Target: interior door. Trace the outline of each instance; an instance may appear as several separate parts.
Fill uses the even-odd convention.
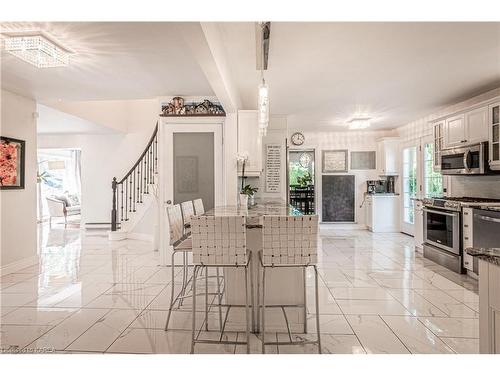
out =
[[[223,153],[222,136],[222,124],[166,124],[164,133],[165,137],[164,142],[165,146],[163,154],[164,160],[164,201],[167,205],[176,204],[199,198],[203,199],[205,210],[209,210],[215,206],[223,204],[223,180],[222,176],[223,166],[222,157]]]

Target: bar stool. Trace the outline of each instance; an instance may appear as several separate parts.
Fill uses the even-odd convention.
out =
[[[188,235],[189,235],[190,231],[191,217],[195,214],[194,210],[193,203],[192,201],[186,201],[181,203],[182,215],[183,224],[184,228],[184,233]]]
[[[182,214],[180,204],[167,207],[167,217],[169,222],[170,240],[170,245],[173,246],[173,250],[171,258],[171,295],[169,309],[165,326],[165,331],[167,331],[172,310],[175,304],[178,302],[178,309],[182,305],[183,299],[187,297],[186,292],[188,281],[187,275],[188,259],[188,253],[192,251],[192,240],[185,235],[185,231],[183,225]],[[181,291],[177,295],[174,300],[175,272],[175,254],[182,253],[183,263],[182,261],[183,272]]]
[[[171,260],[171,294],[169,308],[165,328],[167,332],[172,310],[177,303],[179,308],[183,305],[184,299],[192,297],[193,293],[188,293],[187,289],[190,283],[192,289],[192,277],[189,278],[188,265],[188,257],[192,250],[192,241],[189,237],[190,234],[183,225],[184,221],[182,215],[181,206],[178,204],[167,208],[167,217],[169,222],[170,238],[170,244],[173,248]],[[208,293],[208,280],[210,277],[207,272],[205,275],[205,329],[208,330],[208,295],[218,295],[219,301],[222,299],[221,284],[218,269],[217,272],[217,293]],[[182,283],[180,291],[174,299],[175,290],[175,254],[182,253]],[[219,307],[219,321],[222,325],[222,311]]]
[[[198,216],[204,214],[205,212],[203,201],[201,198],[199,199],[197,199],[193,200],[194,210],[195,208],[195,214]]]
[[[315,297],[317,340],[305,342],[308,344],[318,344],[318,354],[322,352],[321,345],[319,313],[317,257],[318,215],[311,216],[263,216],[263,247],[259,254],[259,258],[262,271],[262,353],[265,354],[265,345],[289,345],[304,344],[304,342],[292,342],[291,332],[284,307],[303,307],[304,321],[304,333],[307,333],[306,273],[307,267],[313,267],[315,276]],[[302,268],[304,283],[304,305],[280,305],[266,306],[265,294],[266,268],[283,268]],[[290,342],[265,342],[265,315],[266,307],[278,307],[282,309],[289,334]],[[258,275],[257,297],[258,315],[260,321],[260,275]]]
[[[246,345],[248,354],[250,350],[250,299],[253,294],[253,281],[251,280],[251,293],[249,293],[248,282],[249,274],[248,270],[250,266],[250,275],[252,274],[251,265],[251,253],[246,250],[246,218],[242,216],[215,217],[211,216],[192,216],[191,225],[193,249],[193,262],[194,266],[193,275],[192,331],[191,354],[194,354],[195,343],[218,344]],[[209,267],[231,267],[235,268],[243,267],[245,275],[245,305],[234,305],[222,304],[220,299],[218,305],[228,307],[226,318],[231,307],[245,307],[246,323],[246,342],[222,340],[225,324],[220,326],[220,340],[201,340],[195,338],[196,324],[196,287],[199,270],[205,269],[206,273]]]

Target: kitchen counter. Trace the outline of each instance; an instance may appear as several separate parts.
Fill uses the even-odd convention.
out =
[[[256,199],[256,204],[250,207],[230,206],[219,206],[209,210],[204,214],[208,216],[236,216],[240,215],[245,216],[248,218],[257,218],[265,215],[284,216],[300,216],[303,214],[299,210],[293,207],[282,200]]]
[[[500,248],[479,248],[471,247],[473,248],[468,248],[464,251],[468,254],[481,260],[500,266]]]
[[[500,315],[500,248],[478,248],[470,247],[465,250],[469,255],[479,258],[479,345],[481,354],[500,354],[500,328],[499,330]]]

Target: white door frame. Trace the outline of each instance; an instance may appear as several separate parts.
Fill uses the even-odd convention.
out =
[[[159,201],[161,202],[160,221],[160,238],[161,260],[162,264],[170,264],[171,247],[169,244],[169,238],[168,221],[166,215],[166,208],[173,203],[173,185],[174,181],[173,174],[174,170],[173,151],[173,137],[174,133],[214,133],[214,152],[215,194],[214,198],[215,206],[224,205],[225,189],[223,136],[224,118],[218,117],[209,118],[179,117],[172,118],[160,118],[159,123],[159,138],[160,145],[158,158],[160,187],[159,185]]]
[[[401,212],[400,218],[401,224],[401,232],[411,235],[414,235],[414,228],[415,224],[410,224],[405,222],[404,217],[404,153],[403,155],[404,149],[412,147],[416,147],[416,153],[417,171],[416,175],[417,193],[417,198],[419,195],[419,186],[421,179],[419,176],[422,164],[420,159],[419,152],[421,142],[419,138],[413,140],[402,143],[400,149],[401,165],[400,163],[401,173],[400,185],[401,191]]]

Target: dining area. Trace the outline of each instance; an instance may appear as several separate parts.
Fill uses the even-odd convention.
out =
[[[242,346],[247,354],[251,353],[250,340],[252,333],[259,338],[260,352],[266,354],[266,348],[287,345],[311,345],[321,355],[320,317],[318,291],[318,215],[303,215],[300,211],[280,200],[260,199],[252,206],[228,205],[215,207],[205,212],[202,198],[167,206],[166,213],[171,253],[171,286],[178,285],[170,289],[170,300],[164,328],[168,332],[172,313],[176,311],[190,310],[192,319],[190,353],[196,353],[196,344],[209,344]],[[314,327],[308,327],[308,289],[314,287],[314,298],[311,302],[314,307]],[[292,340],[292,334],[307,334],[309,330],[315,334],[307,342]],[[203,332],[216,332],[215,339],[207,339],[199,334]],[[288,340],[269,339],[276,336],[277,331],[288,335]],[[227,333],[235,330],[239,331],[236,337],[245,339],[228,339]],[[231,313],[232,320],[228,325],[228,318]],[[202,316],[202,323],[196,320]]]

